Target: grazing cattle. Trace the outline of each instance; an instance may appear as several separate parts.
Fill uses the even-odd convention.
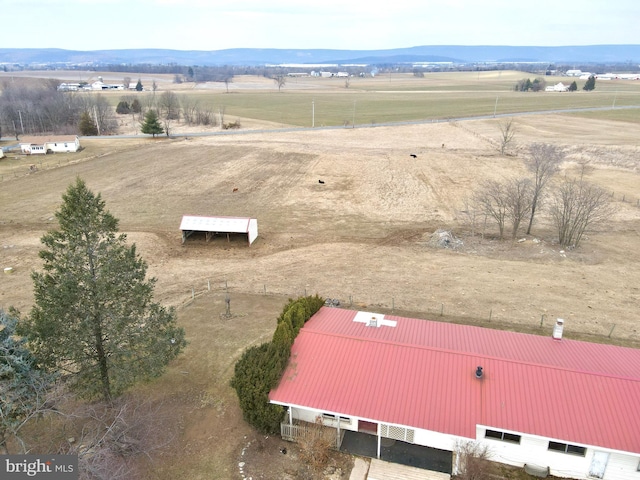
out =
[[[321,184],[325,184],[326,183],[322,180],[317,181]]]
[[[417,158],[417,155],[415,154],[411,154],[409,155],[413,158]]]
[[[238,190],[238,188],[233,188],[233,192],[237,192]]]

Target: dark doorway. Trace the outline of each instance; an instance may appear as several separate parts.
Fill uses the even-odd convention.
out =
[[[373,422],[368,422],[360,420],[359,422],[358,420],[358,431],[375,435],[377,435],[378,428],[378,424]]]

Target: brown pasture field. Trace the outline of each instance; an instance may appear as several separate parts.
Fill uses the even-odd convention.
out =
[[[0,161],[0,249],[3,268],[13,267],[13,273],[0,275],[0,307],[14,306],[27,314],[33,302],[30,273],[39,267],[40,236],[55,225],[54,214],[68,185],[79,175],[104,200],[157,279],[156,300],[176,307],[190,343],[185,353],[162,378],[133,392],[163,402],[172,414],[176,437],[171,449],[144,465],[142,478],[296,478],[302,467],[295,447],[288,445],[290,456],[279,455],[281,440],[260,435],[244,424],[234,393],[228,385],[235,361],[247,346],[269,340],[286,299],[307,293],[332,298],[361,309],[550,335],[555,317],[565,318],[565,336],[639,347],[638,307],[640,300],[640,148],[636,123],[566,115],[516,116],[518,150],[506,157],[497,153],[498,119],[388,127],[300,131],[167,139],[83,139],[84,151],[74,155],[52,155],[38,160],[38,171],[27,173],[35,159],[13,155]],[[587,179],[611,191],[616,214],[588,235],[578,249],[565,251],[557,245],[550,219],[542,213],[530,236],[520,235],[517,242],[495,240],[495,229],[479,220],[471,227],[464,202],[481,180],[524,173],[523,156],[530,142],[545,142],[562,146],[569,153],[562,174],[576,175],[579,162],[589,161]],[[179,224],[183,214],[257,217],[260,236],[251,247],[240,237],[217,238],[208,243],[196,236],[182,245]],[[438,229],[449,230],[464,243],[457,251],[430,247],[429,238]],[[348,478],[350,459],[336,455],[334,478]],[[230,294],[233,318],[223,319],[225,290]]]

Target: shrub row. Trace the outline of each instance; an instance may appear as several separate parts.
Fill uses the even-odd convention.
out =
[[[271,342],[248,348],[235,365],[234,375],[231,381],[231,385],[236,391],[245,421],[261,432],[269,434],[278,433],[284,413],[284,408],[277,405],[270,404],[268,397],[270,390],[276,387],[286,367],[294,340],[305,322],[318,311],[324,303],[324,299],[317,295],[298,298],[294,300],[290,299],[277,320],[277,325]]]

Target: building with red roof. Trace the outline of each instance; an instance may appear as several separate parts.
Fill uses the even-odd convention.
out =
[[[516,466],[530,466],[545,469],[553,475],[580,479],[595,478],[623,480],[640,479],[640,350],[578,341],[562,338],[561,324],[547,337],[462,325],[323,307],[301,329],[292,347],[290,360],[278,386],[270,392],[270,402],[287,407],[289,424],[296,420],[313,422],[318,419],[342,432],[369,432],[376,436],[378,459],[384,438],[454,452],[465,441],[475,441],[488,446],[492,460]]]

